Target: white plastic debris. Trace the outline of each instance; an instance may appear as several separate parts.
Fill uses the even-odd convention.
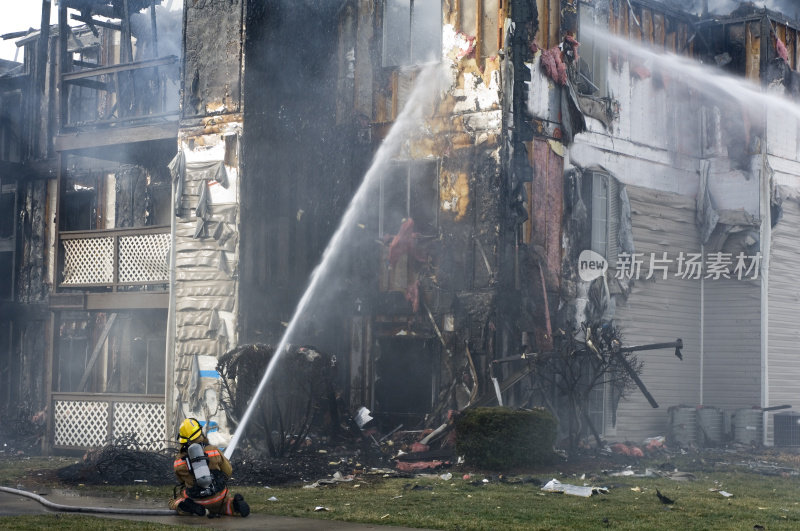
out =
[[[440,475],[440,477],[443,480],[448,481],[452,479],[452,473],[448,473],[450,472]]]
[[[720,490],[719,493],[723,496],[727,498],[728,497],[732,497],[733,495],[733,494],[726,491]]]
[[[275,502],[279,501],[278,500],[278,498],[274,496],[270,496],[272,497],[268,498],[268,501]]]
[[[552,479],[540,489],[546,492],[555,492],[584,497],[589,497],[596,493],[608,493],[608,489],[604,487],[583,486],[579,486],[568,484],[564,484],[556,479]]]
[[[365,407],[361,407],[357,412],[354,419],[359,428],[363,428],[364,425],[373,420],[370,414],[370,410]]]
[[[323,506],[316,506],[314,510],[316,512],[325,512],[329,511],[329,509]]]

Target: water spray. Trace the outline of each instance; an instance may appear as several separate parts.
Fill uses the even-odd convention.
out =
[[[636,43],[617,36],[587,28],[586,34],[594,38],[605,42],[623,55],[633,56],[653,66],[660,67],[670,72],[676,77],[688,78],[692,80],[692,86],[708,94],[726,95],[748,109],[754,108],[775,110],[789,114],[800,121],[800,106],[795,102],[779,94],[766,92],[758,85],[744,78],[735,77],[710,66],[689,58],[657,50],[642,43]]]
[[[425,109],[429,108],[438,92],[444,78],[445,70],[441,62],[425,66],[417,77],[414,86],[404,107],[374,156],[373,161],[356,193],[350,203],[336,231],[326,247],[321,260],[311,274],[309,284],[300,300],[290,321],[244,413],[224,454],[227,458],[231,457],[246,429],[248,422],[260,399],[262,393],[279,359],[289,347],[288,342],[298,323],[300,316],[304,314],[321,280],[340,250],[348,229],[355,225],[355,216],[361,209],[370,192],[377,183],[380,171],[408,138],[411,133],[422,125]]]

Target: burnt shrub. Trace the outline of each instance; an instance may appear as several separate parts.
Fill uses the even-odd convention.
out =
[[[553,447],[556,437],[557,422],[549,412],[543,409],[517,410],[500,407],[486,407],[467,410],[456,419],[456,451],[463,456],[469,465],[492,470],[504,470],[536,466],[550,462],[553,457]]]

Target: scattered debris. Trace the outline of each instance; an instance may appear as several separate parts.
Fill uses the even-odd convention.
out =
[[[134,435],[117,438],[110,444],[99,449],[86,452],[81,461],[58,470],[58,476],[61,481],[70,484],[84,483],[121,485],[137,483],[145,483],[155,485],[170,485],[174,483],[174,475],[172,469],[172,463],[174,459],[174,450],[170,449],[157,452],[142,448]]]
[[[328,512],[329,510],[329,509],[323,506],[316,506],[314,510],[316,512]]]
[[[676,470],[676,471],[666,474],[665,476],[672,480],[677,481],[692,481],[696,479],[695,475],[689,472],[681,472]]]
[[[561,493],[584,497],[589,497],[596,493],[608,494],[608,488],[603,487],[585,486],[579,486],[568,484],[564,484],[556,479],[552,479],[540,489],[543,491]]]
[[[615,443],[610,447],[613,452],[616,453],[628,456],[637,457],[644,457],[644,453],[639,447],[631,445],[627,445],[622,443]]]

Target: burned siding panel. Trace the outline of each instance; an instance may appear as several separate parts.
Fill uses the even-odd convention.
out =
[[[659,410],[651,408],[644,397],[637,391],[619,405],[616,439],[638,440],[666,433],[668,417],[666,411],[668,407],[681,404],[696,405],[699,400],[699,363],[700,309],[699,281],[676,278],[673,264],[667,280],[638,280],[625,302],[618,302],[615,320],[622,330],[625,343],[631,345],[672,341],[681,337],[686,347],[683,361],[678,361],[671,351],[655,351],[639,354],[645,365],[641,378],[660,406]],[[695,213],[694,198],[627,185],[627,192],[630,199],[635,250],[649,258],[651,252],[658,253],[666,252],[672,257],[678,252],[699,252],[700,244],[694,220]]]
[[[209,0],[202,2],[186,2],[184,9],[184,59],[182,116],[186,118],[209,113],[226,112],[238,112],[241,105],[242,34],[244,27],[243,0]]]
[[[21,314],[18,319],[0,319],[0,353],[0,364],[0,384],[3,390],[1,395],[0,418],[30,419],[35,413],[44,409],[47,395],[45,384],[45,361],[47,330],[47,320],[29,320],[27,315]]]
[[[704,284],[704,363],[703,404],[729,410],[745,408],[760,404],[761,374],[760,364],[761,334],[760,281],[731,279],[708,280]]]
[[[783,217],[773,229],[770,254],[768,289],[768,381],[768,403],[763,405],[792,404],[796,410],[800,403],[800,364],[798,360],[797,350],[800,343],[800,329],[797,325],[797,317],[800,312],[800,289],[797,282],[797,258],[800,247],[800,236],[797,231],[800,221],[800,205],[793,200],[783,202]],[[772,429],[767,429],[767,442],[772,443]]]
[[[225,125],[228,134],[223,136],[185,133],[182,141],[183,173],[177,175],[182,193],[176,199],[175,246],[175,308],[174,383],[183,413],[194,411],[201,412],[203,418],[212,418],[224,429],[226,425],[224,417],[217,409],[218,390],[215,379],[204,375],[213,374],[214,360],[237,343],[236,313],[238,308],[239,218],[239,170],[235,157],[229,157],[229,146],[237,146],[239,123],[231,122]],[[177,164],[172,167],[177,171],[182,167]]]
[[[16,293],[17,300],[24,303],[41,302],[45,300],[49,292],[49,286],[47,282],[45,256],[46,234],[47,227],[45,214],[47,207],[47,180],[34,180],[21,183],[18,188],[18,222],[17,247],[19,254],[17,258]]]
[[[564,159],[553,149],[564,149],[558,142],[534,138],[530,152],[530,156],[534,174],[531,185],[530,208],[531,223],[528,238],[530,243],[543,251],[541,258],[549,290],[557,290],[560,283],[562,236],[561,230],[564,206],[563,189],[563,175]]]

